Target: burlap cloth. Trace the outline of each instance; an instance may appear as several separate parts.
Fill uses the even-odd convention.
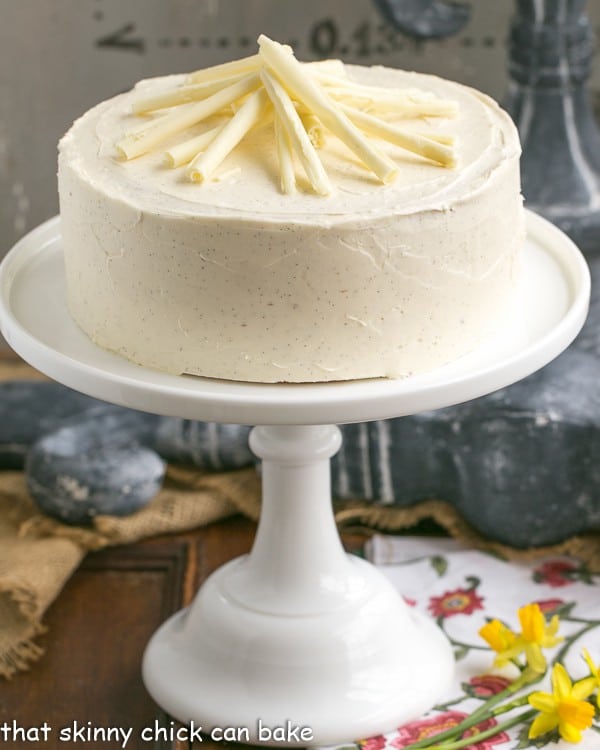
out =
[[[260,507],[260,483],[254,468],[224,473],[208,473],[184,467],[169,466],[163,488],[152,502],[142,510],[125,518],[97,516],[93,528],[70,527],[40,514],[29,497],[23,473],[18,471],[0,472],[0,676],[9,677],[19,670],[25,670],[44,652],[34,640],[44,630],[43,615],[88,551],[114,545],[131,543],[150,536],[190,530],[237,513],[257,520]],[[439,500],[429,500],[407,508],[379,506],[369,503],[354,502],[336,506],[336,517],[340,525],[352,529],[396,531],[413,527],[424,519],[431,519],[453,536],[469,546],[491,550],[509,559],[522,560],[553,554],[568,554],[583,560],[592,571],[600,570],[600,534],[575,537],[559,545],[529,550],[515,550],[483,538],[461,518],[451,505]],[[42,377],[26,365],[0,361],[0,380]]]

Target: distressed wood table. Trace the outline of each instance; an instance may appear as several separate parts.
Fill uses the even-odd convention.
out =
[[[119,743],[81,743],[59,742],[59,730],[78,721],[78,726],[133,728],[133,732],[127,746],[128,750],[192,750],[224,747],[206,737],[200,743],[160,738],[155,742],[143,742],[139,737],[141,729],[158,727],[174,732],[182,727],[157,708],[143,686],[140,665],[143,651],[152,634],[166,618],[191,601],[201,582],[220,565],[250,549],[256,525],[240,516],[189,533],[167,536],[89,554],[44,618],[49,631],[38,640],[47,652],[30,670],[0,684],[0,723],[16,721],[19,727],[39,727],[45,721],[53,728],[46,743],[0,743],[12,750],[28,750],[39,745],[49,750],[77,747],[100,748],[119,747]],[[355,535],[345,538],[347,548],[356,549],[362,544],[363,537]]]
[[[191,601],[200,583],[218,566],[250,549],[255,529],[254,524],[241,518],[235,518],[190,533],[159,538],[89,554],[44,618],[49,631],[38,640],[47,652],[28,672],[17,675],[11,682],[2,684],[0,695],[0,720],[16,721],[22,727],[41,726],[45,720],[53,729],[44,748],[67,748],[72,744],[58,741],[59,728],[72,726],[75,719],[84,727],[89,720],[93,726],[134,728],[127,748],[149,747],[164,750],[190,750],[198,744],[160,738],[156,743],[140,741],[139,734],[144,727],[180,728],[156,707],[142,684],[140,666],[143,651],[152,634],[167,617]],[[22,748],[30,748],[36,744],[24,742]],[[214,745],[205,739],[202,747]],[[103,746],[118,747],[118,743],[112,743]]]

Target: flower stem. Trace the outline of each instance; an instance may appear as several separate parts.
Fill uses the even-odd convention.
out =
[[[446,617],[442,616],[438,616],[436,619],[437,624],[444,633],[452,645],[460,648],[464,648],[467,652],[472,650],[481,651],[489,651],[489,647],[480,645],[468,643],[454,639],[448,632],[445,626]]]
[[[454,742],[442,744],[431,745],[429,750],[459,750],[474,745],[482,740],[492,737],[517,724],[529,720],[538,712],[534,709],[522,713],[508,720],[489,729]],[[436,738],[438,740],[439,734]]]
[[[518,707],[528,704],[529,692],[527,695],[523,696],[505,704],[492,709],[491,713],[494,717],[510,711]]]
[[[524,686],[538,682],[542,679],[543,675],[537,675],[533,679],[530,673],[524,673],[501,692],[490,698],[482,704],[460,723],[445,731],[408,745],[404,750],[420,750],[424,748],[429,748],[446,740],[451,740],[482,721],[495,715],[492,709],[508,697],[519,691]],[[520,704],[511,701],[511,707],[515,707]]]
[[[443,711],[466,700],[466,695],[462,695],[457,698],[448,701],[441,704],[436,704],[433,708],[438,711]]]
[[[577,632],[566,638],[564,644],[553,660],[556,663],[563,663],[566,656],[575,641],[579,640],[584,634],[598,626],[598,621],[594,621],[588,622],[586,626],[582,628]]]

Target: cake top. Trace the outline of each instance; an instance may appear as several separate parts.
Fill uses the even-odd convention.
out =
[[[168,76],[140,81],[133,90],[102,103],[78,119],[60,143],[60,158],[95,187],[143,211],[204,217],[237,214],[241,220],[314,222],[317,216],[325,224],[442,209],[480,189],[492,171],[519,154],[519,139],[511,120],[492,99],[472,89],[436,77],[379,67],[347,66],[338,61],[298,64],[290,50],[261,36],[261,53],[275,56],[274,69],[261,64],[259,55],[187,76]],[[209,115],[198,122],[197,115],[208,110]],[[212,97],[212,111],[205,102]],[[331,101],[333,114],[325,109]]]
[[[159,95],[140,95],[133,103],[133,111],[139,115],[158,112],[166,112],[123,137],[115,144],[119,154],[126,160],[138,158],[162,147],[165,151],[166,163],[172,167],[187,166],[186,175],[194,182],[201,183],[210,179],[225,159],[253,129],[268,128],[276,150],[282,191],[288,194],[295,192],[297,185],[294,157],[299,161],[314,193],[325,196],[333,193],[333,187],[316,149],[327,148],[327,130],[340,140],[358,160],[384,184],[393,181],[398,173],[397,164],[375,143],[374,136],[441,166],[452,167],[456,164],[453,137],[435,133],[417,132],[394,121],[427,117],[456,116],[458,109],[455,101],[447,101],[418,90],[384,88],[357,84],[347,78],[343,64],[336,60],[304,64],[298,61],[290,48],[261,35],[258,54],[191,73],[185,83]],[[201,124],[205,127],[199,135],[190,134],[190,129]],[[181,138],[177,145],[163,145],[176,136]]]

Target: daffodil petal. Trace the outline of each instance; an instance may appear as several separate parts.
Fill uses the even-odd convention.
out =
[[[519,656],[522,652],[525,646],[521,643],[517,643],[516,645],[510,648],[507,648],[498,652],[498,657],[502,659],[504,664],[514,659]]]
[[[533,707],[542,712],[548,714],[556,711],[556,702],[553,695],[542,691],[532,693],[528,698],[528,701]]]
[[[566,722],[559,722],[559,733],[562,738],[566,741],[572,743],[579,743],[582,738],[582,734],[580,730],[570,724]]]
[[[516,639],[516,635],[506,627],[503,623],[496,619],[487,623],[479,630],[479,634],[495,652],[501,652],[512,646]]]
[[[569,697],[561,701],[558,707],[558,715],[561,721],[580,730],[586,729],[590,727],[593,721],[594,715],[594,707],[586,701],[579,700],[573,697]]]
[[[560,643],[565,639],[561,636],[558,636],[548,630],[543,636],[539,642],[542,647],[547,648],[552,648]]]
[[[555,729],[558,725],[558,717],[554,714],[546,714],[542,713],[535,718],[531,725],[528,735],[529,739],[534,739]]]
[[[554,636],[545,636],[542,640],[540,645],[544,648],[552,648],[558,645],[564,641],[564,637]]]
[[[596,667],[596,666],[587,649],[583,647],[582,651],[582,655],[592,675],[598,680],[600,680],[600,667]]]
[[[588,677],[574,683],[571,694],[575,699],[583,700],[589,697],[594,691],[597,685],[597,680],[593,677]]]
[[[547,628],[547,633],[552,636],[556,634],[559,628],[560,624],[560,620],[558,615],[554,615],[551,619],[549,624]]]
[[[538,604],[532,603],[520,608],[518,614],[523,636],[526,641],[533,643],[539,643],[545,634],[546,624],[545,619]]]
[[[583,647],[581,655],[584,660],[592,673],[596,671],[596,667],[594,662],[587,648]]]
[[[570,695],[572,687],[572,682],[565,668],[562,664],[558,663],[554,665],[552,673],[552,680],[553,692],[556,698],[560,700],[561,699],[566,698]]]
[[[546,660],[539,645],[535,643],[530,643],[525,646],[525,651],[527,662],[531,669],[540,674],[542,674],[546,671],[547,665]]]

